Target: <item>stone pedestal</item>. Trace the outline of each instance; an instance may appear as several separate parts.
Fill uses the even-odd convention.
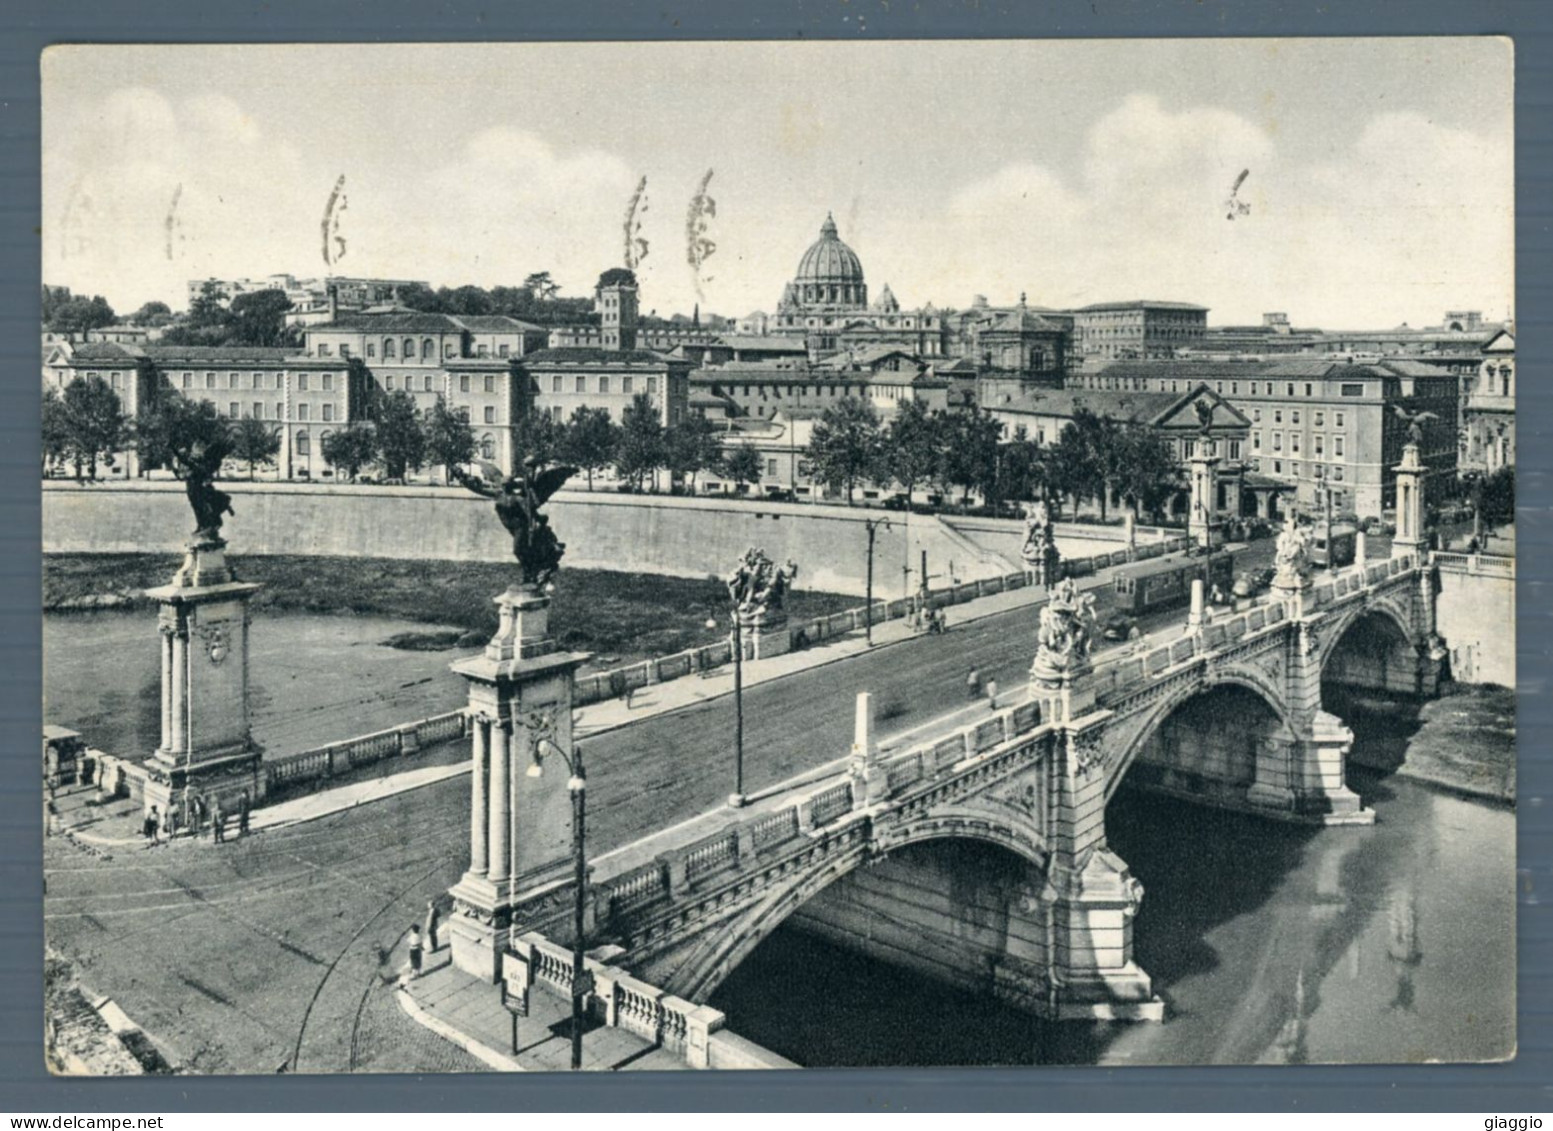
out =
[[[1046,722],[1065,724],[1089,714],[1095,706],[1097,695],[1088,677],[1092,671],[1092,666],[1087,659],[1070,658],[1068,666],[1060,668],[1050,664],[1042,654],[1038,653],[1030,672],[1029,687],[1030,697],[1041,704],[1041,719]]]
[[[855,806],[862,807],[886,799],[889,793],[887,770],[880,764],[874,734],[874,719],[870,693],[862,692],[857,695],[855,708],[854,741],[850,751],[848,769],[854,783],[853,793]]]
[[[740,612],[739,634],[743,643],[745,659],[757,660],[781,655],[791,651],[791,635],[786,613],[768,612]]]
[[[252,742],[248,709],[249,601],[261,586],[235,580],[224,556],[224,544],[214,539],[190,543],[184,562],[168,585],[148,590],[146,595],[160,602],[161,664],[161,743],[146,764],[145,806],[165,813],[198,796],[212,810],[219,801],[225,811],[234,812],[245,793],[251,805],[261,800],[265,787],[261,752]]]
[[[1216,490],[1216,470],[1220,460],[1216,455],[1197,454],[1190,458],[1190,497],[1188,533],[1191,545],[1198,551],[1207,552],[1223,545],[1222,525],[1217,505]]]
[[[454,663],[451,668],[468,680],[471,754],[470,868],[451,890],[455,911],[448,925],[454,963],[463,971],[495,982],[514,922],[514,909],[539,890],[563,885],[571,873],[571,806],[566,759],[573,751],[572,708],[575,671],[588,655],[560,651],[548,631],[549,598],[532,590],[513,588],[496,598],[501,625],[482,655]]]
[[[1121,859],[1102,845],[1088,851],[1070,868],[1054,859],[1044,897],[1050,918],[1051,960],[1049,970],[1050,994],[1036,1011],[1054,1020],[1163,1020],[1163,1002],[1153,993],[1151,979],[1132,959],[1132,924],[1144,891]]]
[[[1424,488],[1425,468],[1421,462],[1417,445],[1410,443],[1405,446],[1402,462],[1394,469],[1396,478],[1396,532],[1392,542],[1392,555],[1423,551],[1428,546],[1425,529]]]

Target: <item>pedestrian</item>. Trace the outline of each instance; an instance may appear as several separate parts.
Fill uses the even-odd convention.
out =
[[[993,710],[997,710],[997,683],[995,679],[987,681],[986,688],[989,704]]]
[[[979,698],[981,693],[981,686],[979,673],[977,669],[973,667],[969,672],[966,681],[967,694],[969,699],[974,700]]]
[[[422,973],[423,947],[419,926],[413,923],[409,929],[409,950],[410,978],[416,978]]]
[[[160,819],[161,833],[165,840],[170,843],[176,834],[179,823],[177,810],[171,805],[164,816]]]
[[[225,830],[226,814],[219,799],[214,804],[212,816],[212,827],[213,843],[219,844],[225,841]]]
[[[425,930],[426,946],[429,951],[434,952],[438,949],[437,934],[440,921],[439,911],[434,900],[429,900],[427,908]]]
[[[207,809],[203,796],[195,796],[192,803],[193,815],[192,833],[196,839],[202,834],[207,814]]]
[[[145,815],[143,821],[143,835],[148,847],[155,843],[157,836],[158,822],[158,810],[154,804]]]
[[[249,831],[250,809],[250,804],[248,795],[246,791],[241,796],[239,802],[238,828],[240,837],[247,835]]]

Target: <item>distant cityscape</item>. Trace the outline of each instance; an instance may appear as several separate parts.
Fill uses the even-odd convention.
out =
[[[1421,458],[1442,483],[1461,470],[1492,474],[1514,463],[1514,325],[1473,310],[1447,310],[1436,325],[1351,331],[1297,326],[1285,312],[1267,313],[1259,325],[1209,326],[1209,308],[1183,301],[1132,299],[1063,310],[1031,304],[995,305],[980,295],[964,310],[902,306],[887,283],[871,294],[861,259],[827,216],[773,309],[733,319],[699,311],[666,319],[644,313],[636,276],[622,267],[603,273],[591,299],[562,298],[543,272],[515,288],[434,290],[422,280],[292,276],[190,280],[185,314],[155,302],[122,319],[101,302],[45,287],[43,386],[59,395],[78,378],[104,380],[132,418],[158,384],[214,405],[225,417],[263,421],[279,439],[272,473],[283,479],[334,477],[322,445],[331,432],[367,418],[372,396],[403,391],[423,413],[439,402],[469,422],[478,455],[509,472],[523,457],[525,419],[539,414],[562,426],[580,409],[599,409],[617,423],[640,396],[664,429],[695,416],[713,424],[724,453],[751,448],[750,481],[731,481],[713,460],[695,490],[809,499],[836,497],[809,457],[815,426],[842,400],[863,401],[884,426],[910,401],[929,412],[989,414],[1013,438],[1053,445],[1079,412],[1155,430],[1185,459],[1192,443],[1186,405],[1206,393],[1225,404],[1220,502],[1233,514],[1272,519],[1289,505],[1378,517],[1394,505],[1392,472],[1404,441],[1399,409],[1428,412]],[[911,486],[877,475],[862,486],[865,500],[898,496]],[[133,451],[113,465],[124,476],[142,473]],[[200,320],[239,327],[224,334],[200,330]]]

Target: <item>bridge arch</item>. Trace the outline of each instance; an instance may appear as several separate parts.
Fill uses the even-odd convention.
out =
[[[659,984],[692,1001],[704,1002],[753,951],[804,906],[866,864],[878,863],[908,847],[936,842],[971,841],[999,847],[1037,869],[1044,876],[1051,854],[1031,822],[1006,818],[989,805],[958,805],[935,810],[879,831],[849,851],[824,858],[818,866],[797,874],[768,893],[757,905],[705,937],[677,961],[670,957],[673,972]]]
[[[1183,682],[1147,708],[1118,734],[1117,740],[1121,748],[1107,782],[1106,797],[1108,802],[1139,757],[1171,721],[1195,702],[1226,692],[1243,697],[1243,703],[1258,702],[1273,724],[1267,737],[1289,738],[1293,732],[1290,722],[1290,712],[1281,689],[1274,684],[1271,674],[1240,666],[1230,669],[1211,671],[1203,678]]]
[[[1387,597],[1357,605],[1343,615],[1319,640],[1318,666],[1321,682],[1412,696],[1422,694],[1423,660],[1420,641],[1409,616]]]

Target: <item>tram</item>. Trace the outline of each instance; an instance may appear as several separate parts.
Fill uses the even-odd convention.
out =
[[[1113,585],[1120,612],[1135,616],[1185,603],[1189,600],[1192,580],[1205,577],[1205,560],[1201,557],[1183,559],[1155,560],[1133,565],[1119,571],[1115,576]],[[1207,590],[1216,585],[1224,592],[1229,592],[1233,580],[1234,556],[1226,552],[1213,554],[1207,565]]]

